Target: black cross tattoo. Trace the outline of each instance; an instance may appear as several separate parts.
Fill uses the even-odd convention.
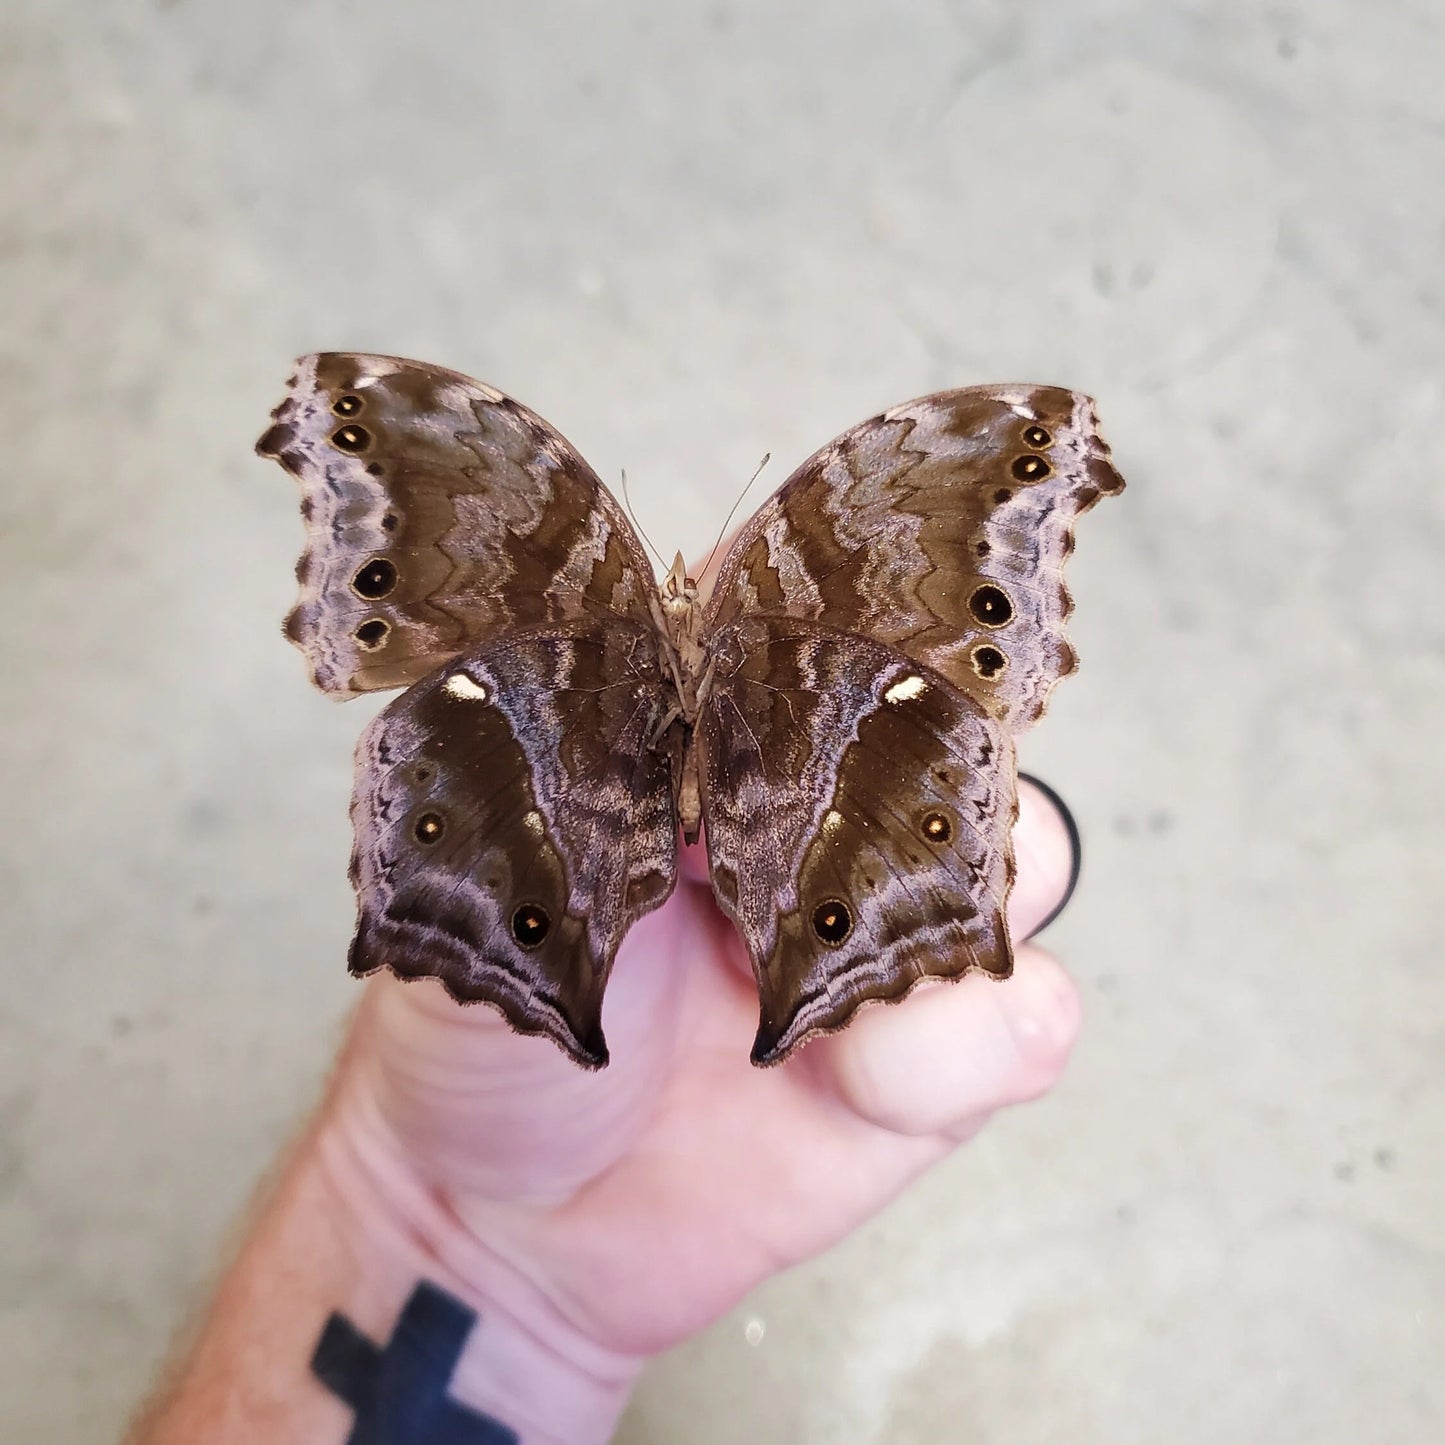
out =
[[[355,1410],[355,1423],[345,1445],[518,1445],[517,1433],[495,1420],[461,1406],[447,1395],[447,1388],[466,1339],[477,1320],[477,1314],[434,1284],[422,1280],[407,1301],[388,1345],[379,1348],[340,1313],[330,1315],[313,1355],[310,1368],[323,1384]]]

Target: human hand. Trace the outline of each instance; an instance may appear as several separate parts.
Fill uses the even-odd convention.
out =
[[[533,1445],[588,1445],[608,1439],[645,1359],[708,1324],[760,1281],[842,1238],[1003,1106],[1041,1094],[1058,1076],[1077,1032],[1077,994],[1057,964],[1037,947],[1017,946],[1014,977],[925,986],[897,1006],[866,1008],[841,1034],[815,1040],[783,1065],[759,1072],[747,1060],[758,1004],[741,942],[710,900],[700,853],[689,852],[676,896],[633,929],[619,957],[604,1009],[615,1061],[603,1074],[585,1074],[545,1041],[514,1035],[491,1009],[459,1009],[433,980],[408,985],[386,975],[369,984],[326,1100],[274,1174],[184,1360],[134,1422],[129,1439],[146,1445],[358,1438],[431,1438],[432,1426]],[[1015,937],[1026,938],[1066,897],[1076,855],[1069,827],[1040,790],[1025,786],[1014,840],[1020,869],[1009,913]]]
[[[712,903],[702,849],[691,849],[673,899],[633,927],[619,955],[605,1001],[612,1065],[600,1073],[583,1072],[543,1040],[515,1035],[491,1008],[456,1006],[432,980],[406,984],[387,974],[369,983],[337,1080],[332,1116],[362,1169],[430,1261],[419,1265],[491,1316],[499,1313],[594,1378],[629,1382],[642,1359],[702,1329],[766,1277],[818,1253],[859,1226],[921,1172],[978,1131],[996,1109],[1042,1094],[1058,1078],[1079,1028],[1077,991],[1052,956],[1029,944],[1018,946],[1014,976],[1004,983],[974,974],[955,984],[924,985],[900,1005],[868,1007],[842,1033],[812,1041],[785,1065],[760,1071],[747,1061],[758,1001],[741,939]],[[1024,781],[1015,844],[1020,869],[1008,910],[1015,939],[1026,938],[1056,910],[1071,884],[1075,858],[1069,827],[1044,792]]]

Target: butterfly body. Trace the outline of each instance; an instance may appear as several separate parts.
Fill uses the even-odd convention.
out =
[[[701,802],[692,734],[712,681],[712,670],[704,640],[705,617],[696,582],[687,575],[684,557],[678,553],[653,602],[653,616],[657,627],[661,664],[672,689],[672,701],[658,732],[673,733],[671,752],[680,759],[677,771],[677,800],[680,826],[689,845],[697,842],[701,823]]]
[[[1010,834],[1016,809],[1012,736],[1040,716],[1050,687],[1075,664],[1062,627],[1071,606],[1060,575],[1077,514],[1121,487],[1084,396],[1053,387],[972,388],[919,399],[856,426],[804,463],[740,533],[704,597],[679,558],[660,585],[618,504],[561,435],[506,395],[458,374],[396,358],[335,353],[306,357],[259,448],[300,478],[309,539],[287,633],[307,655],[317,685],[336,695],[407,686],[365,731],[358,747],[352,870],[359,912],[351,969],[437,976],[457,999],[492,1003],[522,1032],[544,1033],[586,1067],[606,1063],[601,996],[617,948],[633,921],[666,899],[676,882],[677,836],[706,838],[714,893],[748,945],[762,1005],[754,1062],[777,1063],[807,1038],[842,1027],[867,1000],[897,1000],[924,978],[1009,973],[1012,955],[1002,913],[1013,874]]]

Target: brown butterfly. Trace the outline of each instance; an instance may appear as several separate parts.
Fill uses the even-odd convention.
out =
[[[773,1065],[810,1037],[842,1028],[867,1000],[898,1001],[922,978],[1012,971],[1004,907],[1014,874],[1010,831],[1017,813],[1013,735],[1039,719],[1053,684],[1077,665],[1062,628],[1071,606],[1061,575],[1077,515],[1122,487],[1086,397],[1058,388],[1019,385],[958,389],[908,402],[852,428],[804,463],[749,523],[725,555],[707,599],[678,560],[660,587],[634,530],[595,473],[553,427],[499,391],[451,371],[397,358],[337,353],[304,357],[258,448],[300,478],[308,537],[286,634],[306,653],[316,685],[334,695],[407,687],[366,729],[357,748],[352,875],[360,907],[350,971],[438,977],[456,1000],[492,1003],[519,1032],[546,1034],[582,1066],[606,1065],[601,998],[618,947],[633,922],[666,900],[676,884],[678,826],[691,843],[704,825],[713,891],[747,943],[762,1003],[752,1061]]]

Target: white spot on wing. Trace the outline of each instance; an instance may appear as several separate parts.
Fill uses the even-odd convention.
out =
[[[401,370],[396,358],[372,355],[363,355],[356,358],[361,363],[363,370],[354,383],[354,390],[364,390],[376,385]]]
[[[487,689],[464,672],[459,672],[450,676],[443,685],[443,689],[451,698],[467,701],[486,701],[488,696]]]
[[[527,812],[523,818],[523,823],[530,831],[539,836],[543,835],[545,830],[544,821],[540,812],[534,809]]]
[[[503,393],[494,387],[486,383],[476,382],[477,389],[485,399],[493,403],[500,403],[505,399]]]
[[[1024,419],[1033,421],[1037,419],[1037,413],[1033,409],[1018,403],[1012,403],[1009,409],[1016,415]]]
[[[894,704],[915,699],[927,691],[928,684],[920,675],[909,675],[895,682],[884,694],[884,701]]]

